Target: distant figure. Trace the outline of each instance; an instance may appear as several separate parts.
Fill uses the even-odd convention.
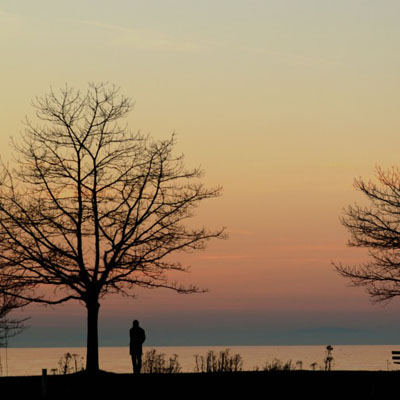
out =
[[[138,320],[134,320],[132,327],[130,330],[130,353],[132,360],[133,372],[138,374],[141,372],[142,360],[142,345],[145,340],[145,331],[139,325]]]

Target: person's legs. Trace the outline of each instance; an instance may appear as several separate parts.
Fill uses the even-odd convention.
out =
[[[137,357],[137,367],[138,373],[141,373],[142,361],[142,354],[139,354],[135,357]]]
[[[133,373],[136,373],[137,366],[136,359],[136,355],[132,354],[131,357],[133,369]]]
[[[141,371],[142,362],[142,358],[141,354],[132,354],[131,356],[132,360],[133,370],[134,373],[140,373]]]

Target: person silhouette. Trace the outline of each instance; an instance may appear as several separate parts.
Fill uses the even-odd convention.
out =
[[[142,362],[142,345],[146,338],[144,329],[139,326],[138,320],[134,320],[131,328],[129,332],[130,334],[130,353],[132,361],[133,369],[134,373],[140,374],[141,370]]]

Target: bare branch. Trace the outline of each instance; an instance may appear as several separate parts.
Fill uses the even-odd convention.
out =
[[[349,246],[369,249],[370,262],[354,266],[345,266],[341,264],[333,264],[337,272],[342,276],[348,278],[353,286],[364,287],[375,302],[386,302],[400,295],[400,170],[395,167],[385,171],[377,166],[377,181],[364,182],[361,178],[354,181],[355,188],[360,191],[371,202],[369,207],[357,205],[350,206],[344,211],[344,216],[341,220],[343,225],[347,228],[351,235]]]

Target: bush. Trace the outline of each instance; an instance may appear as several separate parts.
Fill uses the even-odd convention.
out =
[[[317,362],[314,362],[310,364],[310,366],[313,371],[317,370],[318,364]]]
[[[142,373],[178,373],[182,370],[178,359],[177,353],[170,357],[168,361],[165,358],[165,354],[161,353],[157,353],[156,349],[152,349],[146,352],[142,364]]]
[[[291,360],[287,361],[286,363],[282,363],[280,360],[275,358],[271,363],[267,362],[264,365],[263,370],[266,371],[286,371],[293,370],[296,368],[295,367]]]
[[[58,369],[52,369],[53,374],[57,373],[63,375],[76,372],[84,370],[82,362],[83,358],[84,357],[81,357],[77,354],[72,354],[68,352],[67,351],[59,360],[58,365]]]
[[[239,353],[232,356],[229,354],[230,350],[226,349],[217,354],[213,351],[208,351],[206,357],[199,355],[195,354],[195,361],[196,363],[195,372],[233,372],[242,371],[243,360]]]

